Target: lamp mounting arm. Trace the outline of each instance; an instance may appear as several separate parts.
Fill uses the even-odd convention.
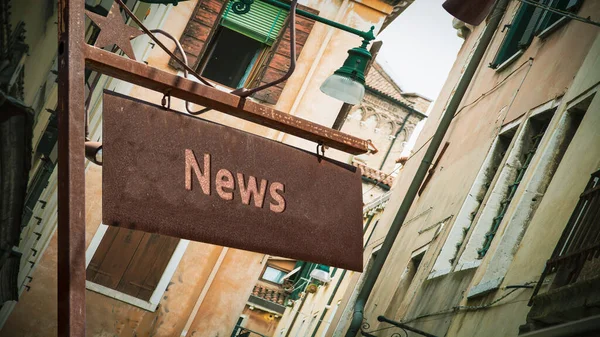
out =
[[[375,27],[373,26],[367,31],[362,31],[339,23],[322,17],[318,15],[303,10],[296,7],[294,12],[299,16],[311,19],[329,26],[357,35],[361,37],[369,43],[375,39],[374,31]],[[254,2],[254,0],[235,0],[232,6],[232,10],[237,14],[244,14],[249,12],[251,6]],[[283,3],[277,0],[261,0],[263,2],[278,8],[286,10],[291,10],[291,5],[289,4]]]

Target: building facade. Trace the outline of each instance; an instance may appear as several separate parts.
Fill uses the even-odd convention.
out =
[[[414,106],[418,105],[424,112],[428,109],[430,100],[414,93],[410,93],[407,99],[399,87],[377,62],[368,71],[366,81],[367,94],[361,103],[351,108],[341,131],[365,139],[371,139],[375,147],[383,149],[381,153],[373,155],[348,156],[338,152],[334,153],[361,170],[363,182],[363,193],[365,233],[371,234],[370,226],[375,227],[390,195],[390,189],[401,167],[399,155],[408,150],[405,146],[406,141],[411,137],[417,123],[424,121],[425,114]],[[280,258],[271,257],[263,274],[255,286],[241,318],[239,331],[246,331],[267,336],[322,336],[328,332],[337,309],[331,309],[333,302],[339,301],[354,272],[319,265],[312,263],[284,259],[288,265],[283,265]],[[311,272],[320,267],[329,271],[329,282],[322,282],[311,278]],[[273,275],[277,277],[265,281]]]
[[[598,313],[593,307],[598,296],[596,255],[600,224],[595,199],[598,183],[600,127],[600,100],[596,94],[600,77],[598,27],[519,1],[510,1],[499,26],[475,74],[405,221],[364,309],[363,332],[380,337],[403,333],[398,326],[377,320],[379,316],[437,336],[594,336],[598,334]],[[427,146],[486,25],[485,21],[476,27],[456,23],[465,41],[444,87],[416,144],[415,149]],[[365,255],[375,256],[399,207],[425,152],[421,149],[408,160],[396,182],[374,234],[366,245]],[[585,18],[600,16],[600,3],[593,1],[540,1],[544,5]],[[342,317],[334,336],[344,335],[350,322]],[[360,286],[345,293],[344,301],[351,303]],[[369,261],[364,259],[367,273]]]
[[[376,62],[366,76],[366,95],[362,102],[351,109],[341,129],[344,132],[366,139],[371,139],[379,152],[375,154],[352,156],[346,160],[361,170],[363,182],[363,235],[365,246],[369,244],[378,225],[380,218],[391,195],[390,190],[406,159],[400,156],[410,154],[410,149],[406,148],[406,143],[413,134],[417,123],[425,120],[430,100],[416,93],[405,94],[386,71]],[[330,282],[318,282],[318,287],[312,291],[306,291],[306,284],[299,283],[301,292],[296,296],[289,297],[292,301],[279,322],[274,336],[331,336],[342,321],[348,318],[348,313],[343,310],[350,307],[344,293],[361,285],[363,273],[334,268],[330,268]],[[315,265],[305,266],[314,270]],[[310,276],[306,281],[311,282]]]
[[[93,336],[228,336],[240,331],[236,327],[267,268],[273,259],[261,254],[105,226],[101,223],[102,167],[86,162],[86,197],[87,334]],[[2,0],[2,26],[7,35],[17,31],[16,40],[28,46],[28,53],[19,59],[21,72],[16,71],[22,102],[34,110],[32,149],[33,155],[19,241],[14,249],[21,257],[3,276],[11,283],[17,301],[4,302],[0,311],[0,336],[56,336],[56,278],[57,244],[56,238],[57,138],[56,83],[57,21],[55,1],[18,1]],[[268,19],[268,27],[247,25],[230,10],[232,3],[224,0],[191,0],[168,6],[128,0],[127,4],[149,29],[163,29],[179,39],[191,66],[225,91],[241,86],[252,87],[276,78],[286,71],[290,61],[289,48],[290,38],[285,23],[286,13],[255,0],[255,11],[247,14]],[[296,48],[298,53],[296,71],[286,82],[258,94],[251,98],[296,116],[327,126],[333,125],[342,103],[321,93],[318,86],[346,60],[347,50],[361,44],[359,37],[298,16]],[[300,1],[302,9],[361,30],[375,26],[376,33],[402,12],[411,1],[376,0],[370,1],[309,1]],[[156,104],[161,103],[162,94],[91,72],[86,72],[86,100],[90,140],[102,142],[102,90],[110,90]],[[208,111],[202,118],[312,151],[315,144],[215,111]],[[182,75],[175,63],[145,35],[131,40],[137,60],[162,70]],[[112,0],[86,0],[86,9],[105,16],[113,7]],[[99,29],[86,18],[86,39],[92,44],[98,36]],[[173,99],[171,109],[186,111],[184,102]],[[176,43],[161,35],[160,40],[174,51]],[[191,105],[189,110],[196,111],[203,107]]]

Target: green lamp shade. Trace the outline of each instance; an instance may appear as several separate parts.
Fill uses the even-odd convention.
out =
[[[354,105],[360,103],[364,97],[365,91],[364,85],[365,83],[365,77],[364,73],[367,65],[372,56],[366,48],[366,43],[363,43],[360,47],[351,49],[347,53],[349,54],[342,67],[335,71],[333,75],[326,79],[320,88],[322,92],[332,97],[340,100],[346,103]]]
[[[318,280],[322,282],[327,283],[330,281],[329,272],[330,269],[329,266],[319,264],[310,274],[310,277],[314,279]]]
[[[365,91],[364,85],[353,79],[345,76],[336,74],[334,73],[324,81],[320,88],[321,91],[327,95],[342,101],[348,104],[354,105],[360,103],[364,97]]]

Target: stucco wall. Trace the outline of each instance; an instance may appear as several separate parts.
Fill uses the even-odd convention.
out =
[[[409,319],[419,315],[430,315],[409,324],[439,335],[454,336],[515,336],[527,313],[528,290],[515,293],[491,309],[461,312],[457,314],[435,314],[440,310],[459,305],[480,305],[492,302],[506,294],[502,287],[536,280],[572,210],[590,174],[599,165],[597,149],[590,149],[590,144],[598,144],[598,98],[590,107],[524,235],[500,289],[487,296],[468,301],[464,292],[480,281],[492,254],[488,254],[478,269],[444,276],[439,280],[425,281],[453,224],[453,220],[446,224],[438,237],[431,240],[418,272],[402,303],[390,309],[390,300],[410,259],[411,253],[424,243],[422,230],[450,216],[456,216],[500,128],[531,110],[565,93],[571,87],[567,96],[563,98],[563,107],[573,96],[598,82],[598,58],[597,45],[583,66],[582,65],[598,32],[594,27],[576,22],[570,22],[542,41],[536,38],[525,54],[505,70],[497,71],[487,68],[504,36],[498,30],[461,105],[477,101],[467,108],[459,110],[445,138],[450,144],[432,179],[422,195],[416,199],[398,236],[365,309],[365,317],[372,327],[377,326],[376,317],[381,314],[395,312],[391,318],[396,320]],[[416,145],[416,150],[431,137],[477,38],[484,27],[477,27],[463,45],[456,62]],[[376,237],[385,235],[424,153],[422,150],[407,163],[393,190],[393,195],[383,215]],[[600,3],[586,0],[578,15],[597,16],[600,11]],[[508,24],[518,2],[512,2],[501,26]],[[495,251],[498,240],[495,240],[489,252]],[[531,68],[527,63],[529,56],[534,57]],[[501,237],[504,230],[502,226],[496,236]],[[579,69],[579,74],[573,86],[571,84]]]
[[[188,336],[229,336],[267,259],[261,254],[229,249],[222,259],[221,266],[217,265],[224,248],[191,241],[154,313],[87,290],[87,335],[95,336],[179,336],[189,321]],[[361,38],[317,23],[312,31],[299,59],[295,73],[289,80],[277,105],[277,109],[330,126],[342,103],[321,93],[318,88],[325,78],[343,63],[348,49],[358,46]],[[56,235],[54,234],[46,251],[42,252],[31,282],[31,290],[24,293],[1,331],[0,336],[56,336]],[[324,16],[366,31],[373,25],[380,27],[386,15],[391,12],[391,7],[380,1],[324,1],[311,0],[300,2],[318,10]],[[51,19],[45,32],[42,26],[27,28],[38,40],[29,39],[31,50],[26,66],[26,101],[31,101],[54,57],[56,48],[56,28]],[[88,246],[101,223],[101,168],[91,165],[88,169],[86,179],[86,240]],[[293,139],[273,130],[217,112],[212,111],[205,114],[204,118],[260,135],[298,145]],[[168,10],[153,28],[160,27],[176,36],[182,33],[197,1],[186,1]],[[167,66],[168,56],[158,48],[150,49],[147,38],[140,37],[134,40],[137,57],[149,51],[146,60],[148,64],[166,71],[175,72]],[[134,86],[121,84],[117,81],[109,81],[106,87],[154,103],[160,103],[162,94]],[[90,130],[93,140],[101,139],[101,104],[93,104]],[[23,16],[32,2],[19,2],[15,15]],[[171,107],[183,111],[183,102],[174,98]],[[36,11],[27,14],[30,21],[35,22],[41,14]],[[173,43],[161,37],[165,44],[173,49]],[[55,218],[50,225],[56,227]],[[212,272],[213,282],[209,282]]]

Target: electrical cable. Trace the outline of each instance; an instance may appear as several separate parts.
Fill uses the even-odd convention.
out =
[[[485,309],[489,308],[493,306],[509,296],[518,290],[523,289],[530,289],[522,287],[527,286],[531,284],[537,283],[537,281],[530,281],[525,283],[521,287],[517,288],[513,288],[505,294],[501,296],[495,300],[487,304],[475,306],[455,306],[451,308],[446,309],[431,313],[420,315],[400,322],[404,324],[408,323],[424,318],[444,314],[450,313],[454,313],[460,311],[473,311]]]
[[[484,93],[473,101],[463,106],[455,113],[454,117],[458,116],[463,110],[477,103],[497,89],[516,73],[526,65],[530,63],[530,68],[533,59],[531,58],[524,62],[515,69],[490,89]],[[376,184],[369,189],[363,193],[363,196],[378,186],[381,182],[406,165],[406,163],[405,164],[396,168],[388,174],[384,174],[384,176],[382,179],[376,180]],[[428,139],[415,151],[408,157],[406,161],[407,162],[422,150],[433,138],[433,136]]]

